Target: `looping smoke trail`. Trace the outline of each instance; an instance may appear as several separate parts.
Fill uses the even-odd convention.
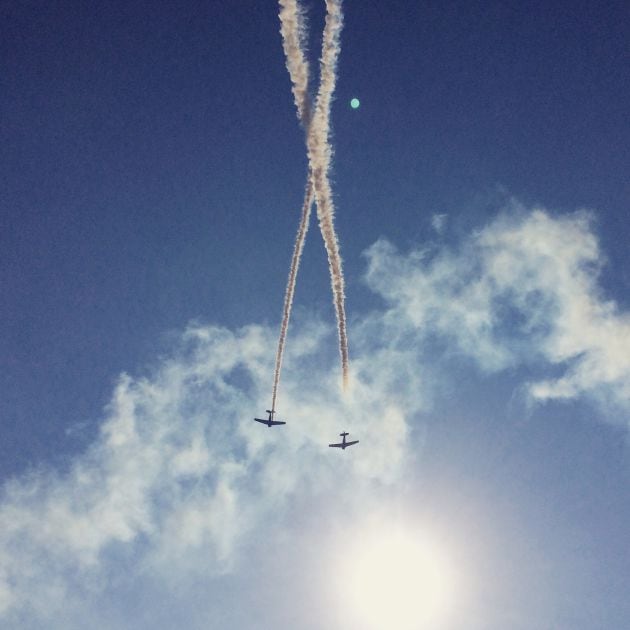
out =
[[[298,116],[307,132],[307,150],[309,158],[309,170],[300,222],[293,253],[283,307],[283,316],[276,358],[272,397],[272,411],[274,411],[297,274],[305,240],[313,200],[317,198],[317,208],[320,227],[324,240],[329,262],[335,309],[337,317],[344,391],[348,383],[348,352],[344,300],[344,284],[339,247],[333,223],[334,208],[328,174],[332,153],[329,141],[329,130],[330,104],[336,81],[336,66],[340,48],[339,39],[342,25],[341,0],[327,0],[327,13],[322,46],[322,57],[320,63],[320,84],[314,113],[312,112],[308,93],[309,69],[305,54],[305,36],[304,15],[296,0],[279,0],[282,41]]]

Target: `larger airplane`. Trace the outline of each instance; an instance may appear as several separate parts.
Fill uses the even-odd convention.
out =
[[[256,418],[254,420],[263,424],[269,427],[277,425],[283,425],[287,423],[283,421],[277,421],[273,420],[273,415],[276,413],[275,410],[265,410],[269,414],[267,420]]]
[[[346,441],[346,436],[350,435],[348,434],[350,433],[344,432],[339,435],[343,437],[343,439],[341,443],[339,443],[329,444],[329,447],[341,448],[343,450],[348,447],[358,443],[360,441],[358,440],[350,441]]]

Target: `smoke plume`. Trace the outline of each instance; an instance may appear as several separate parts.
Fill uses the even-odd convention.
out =
[[[282,41],[298,116],[306,131],[306,141],[309,160],[309,171],[301,217],[291,262],[283,309],[283,314],[276,358],[272,397],[272,411],[275,406],[283,356],[298,270],[307,230],[313,198],[317,199],[317,209],[320,227],[328,256],[335,310],[337,316],[343,383],[344,390],[348,383],[348,349],[345,310],[344,282],[338,241],[334,227],[334,207],[328,174],[332,153],[329,137],[330,123],[330,105],[336,82],[336,68],[340,47],[340,34],[342,26],[341,4],[339,0],[327,1],[327,14],[323,37],[320,67],[320,84],[313,113],[308,93],[309,67],[305,52],[305,36],[304,15],[296,0],[279,0]]]

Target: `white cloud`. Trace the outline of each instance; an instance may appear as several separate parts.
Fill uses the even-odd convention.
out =
[[[431,224],[434,230],[439,234],[443,234],[444,230],[445,230],[448,217],[448,215],[444,213],[434,213],[431,218]]]
[[[592,214],[581,212],[555,218],[541,208],[526,213],[522,208],[514,208],[472,236],[456,250],[416,251],[402,256],[388,241],[378,241],[368,252],[367,284],[385,298],[395,314],[421,338],[435,334],[444,336],[459,353],[474,358],[485,370],[494,371],[524,363],[553,366],[562,371],[562,375],[538,380],[527,386],[533,400],[566,399],[587,394],[617,403],[627,409],[630,404],[630,314],[620,312],[616,304],[602,296],[598,281],[603,261],[592,227]]]
[[[98,628],[155,627],[146,615],[134,626],[117,607],[133,607],[133,592],[179,592],[194,574],[210,580],[241,567],[256,536],[281,536],[288,512],[329,492],[343,499],[333,504],[343,510],[375,488],[401,480],[410,463],[414,416],[430,409],[440,357],[429,355],[432,339],[446,340],[447,357],[463,355],[477,362],[488,374],[526,362],[544,374],[528,386],[531,397],[539,401],[582,395],[608,396],[627,409],[630,398],[630,321],[612,302],[603,298],[597,284],[602,262],[590,215],[583,212],[555,218],[545,211],[513,209],[454,248],[427,249],[403,255],[382,239],[368,250],[367,283],[387,302],[387,308],[357,317],[351,324],[353,386],[347,397],[340,397],[335,338],[331,328],[313,320],[292,324],[280,393],[280,413],[290,424],[272,430],[250,420],[265,409],[270,391],[276,332],[256,325],[236,330],[194,324],[182,334],[178,347],[146,377],[120,376],[96,442],[63,473],[40,469],[5,484],[0,503],[0,628],[79,628],[98,609]],[[326,444],[344,429],[361,440],[360,447],[347,453],[330,452]],[[208,626],[208,611],[187,611],[187,627],[224,627],[217,621]],[[108,606],[106,598],[118,596],[116,606]],[[162,627],[174,627],[166,616]],[[550,368],[562,374],[549,377]]]
[[[337,374],[316,355],[326,340],[334,356],[333,331],[315,322],[306,322],[294,330],[281,386],[280,407],[290,424],[272,430],[252,422],[252,416],[263,411],[269,394],[275,333],[255,325],[234,332],[218,327],[194,326],[183,333],[181,347],[148,377],[134,378],[124,374],[119,380],[96,443],[63,474],[41,469],[5,485],[0,508],[0,615],[12,627],[24,615],[47,627],[64,627],[59,611],[83,600],[100,577],[116,569],[120,554],[134,556],[141,570],[168,581],[201,564],[206,575],[217,575],[232,568],[253,527],[271,528],[297,493],[315,493],[334,488],[341,475],[358,493],[365,484],[393,481],[405,464],[406,402],[389,390],[389,366],[356,360],[371,389],[358,382],[350,398],[340,398]],[[359,433],[364,447],[357,458],[339,457],[326,446],[343,429]]]

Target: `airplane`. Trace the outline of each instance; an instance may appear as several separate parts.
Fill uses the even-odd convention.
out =
[[[339,435],[342,436],[343,440],[341,443],[329,444],[329,447],[335,447],[340,448],[345,451],[345,448],[358,443],[360,441],[358,440],[351,441],[347,442],[346,440],[346,436],[350,434],[346,432],[344,432]]]
[[[269,415],[267,420],[256,418],[254,420],[263,424],[270,428],[271,426],[278,425],[283,425],[287,423],[283,421],[276,421],[272,419],[274,414],[276,413],[275,410],[265,410]]]

